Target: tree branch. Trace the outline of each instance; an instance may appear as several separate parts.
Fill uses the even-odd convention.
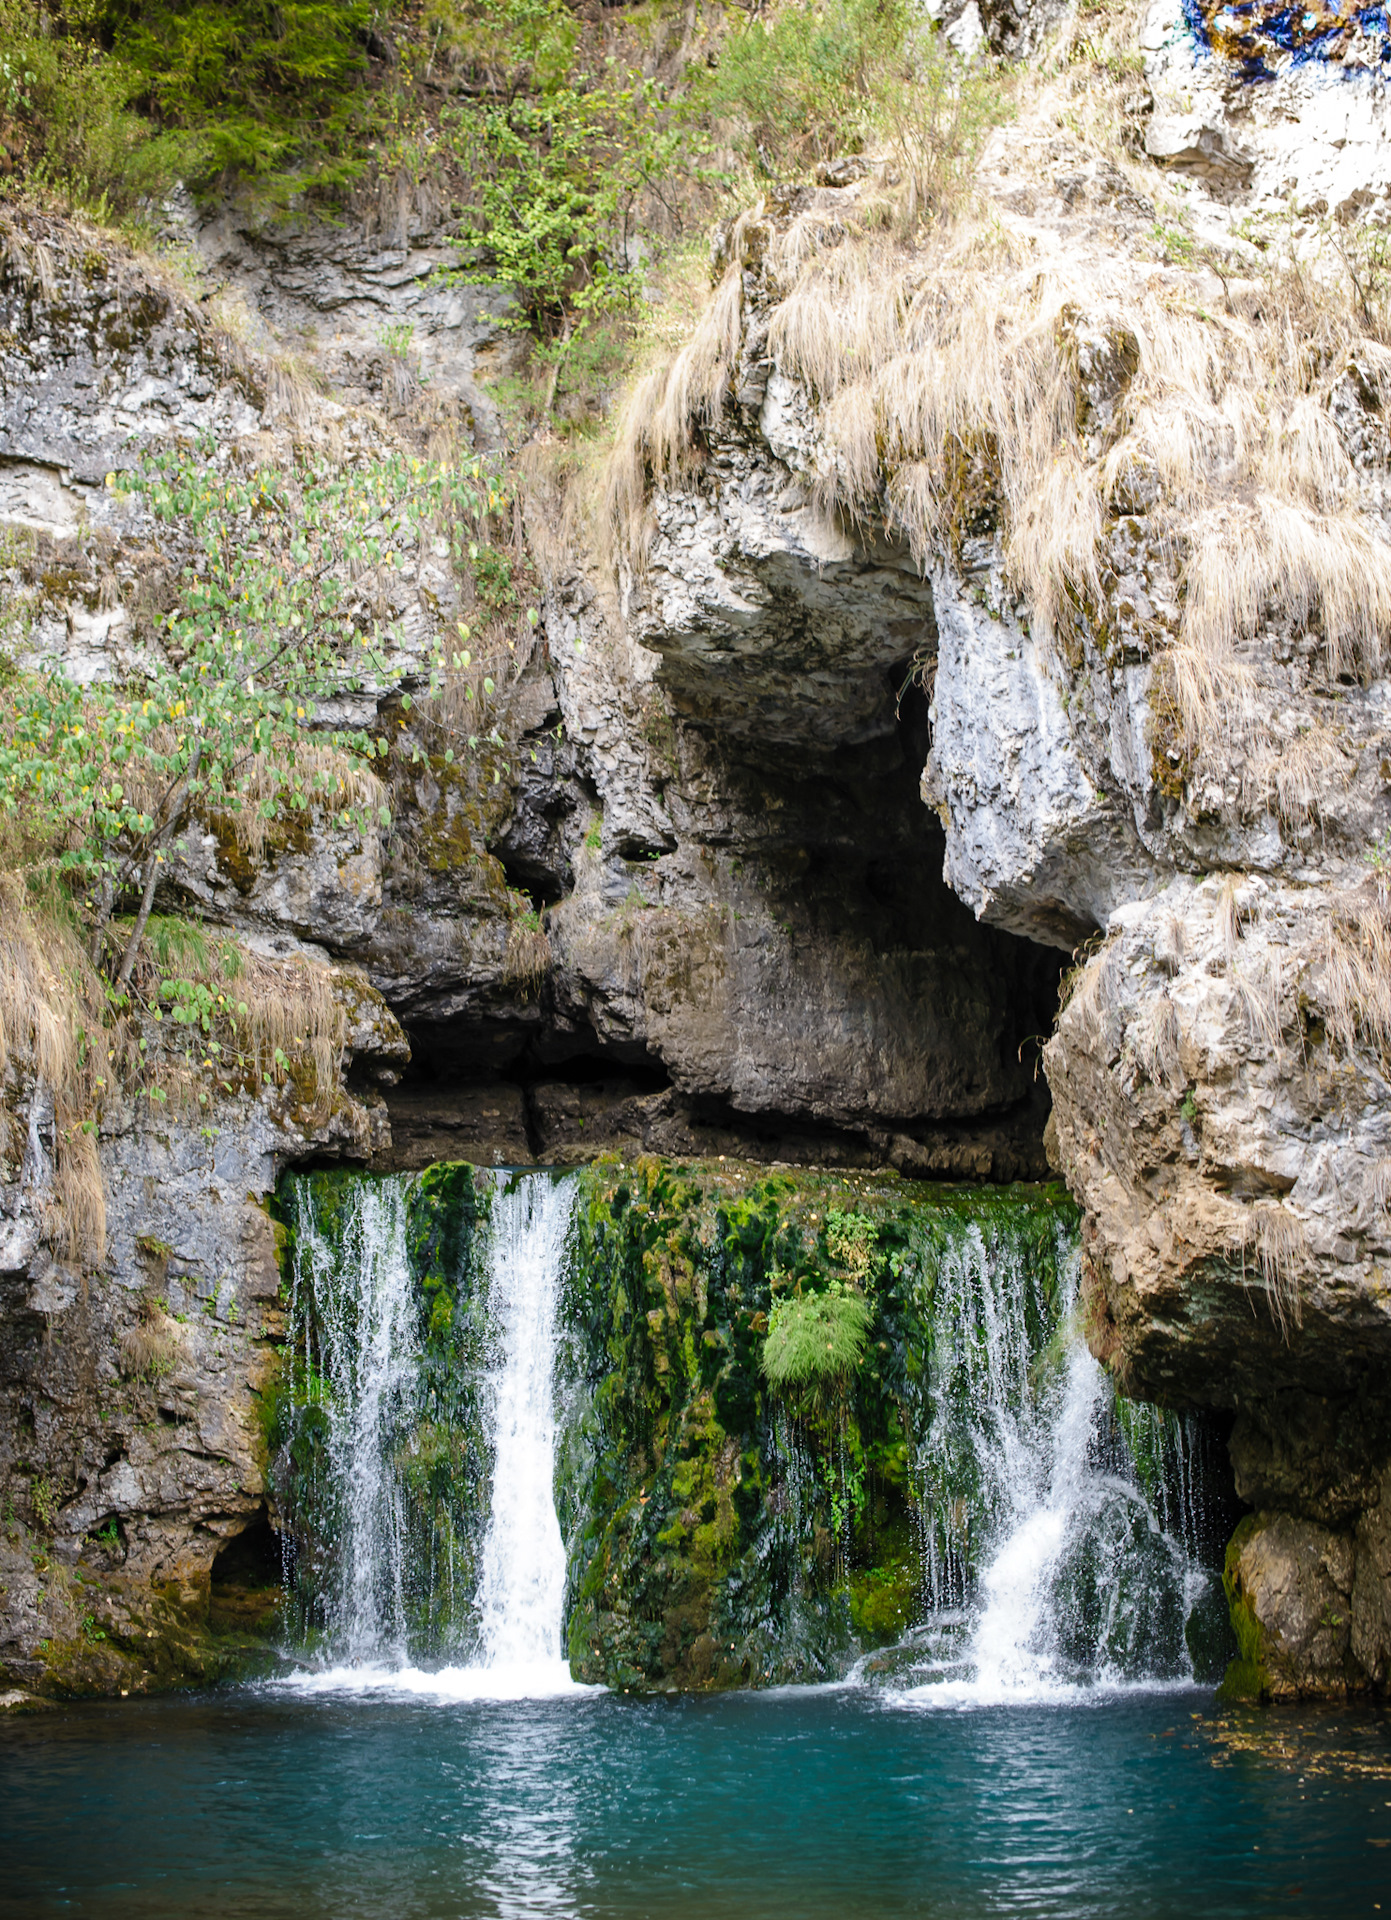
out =
[[[148,868],[141,904],[118,970],[115,985],[118,991],[126,990],[145,933],[153,902],[163,847],[183,817],[190,791],[197,776],[203,749],[202,737],[197,740],[182,786],[172,803],[169,819],[150,846],[148,857]]]

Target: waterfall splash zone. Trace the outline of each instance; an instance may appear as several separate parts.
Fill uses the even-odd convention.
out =
[[[892,1182],[771,1178],[654,1163],[569,1176],[480,1174],[459,1165],[383,1180],[349,1173],[290,1178],[283,1199],[291,1232],[289,1341],[270,1477],[293,1556],[301,1668],[284,1683],[304,1691],[398,1692],[442,1701],[545,1696],[600,1682],[622,1690],[857,1678],[941,1706],[1065,1699],[1085,1691],[1220,1677],[1225,1611],[1216,1575],[1223,1533],[1208,1526],[1203,1435],[1171,1416],[1118,1403],[1076,1325],[1077,1241],[1071,1208],[1054,1189],[908,1191]],[[769,1315],[856,1296],[864,1346],[856,1369],[786,1390],[771,1387],[760,1366]]]
[[[650,1166],[496,1179],[457,1165],[384,1181],[337,1173],[288,1182],[289,1338],[268,1432],[275,1510],[295,1546],[286,1559],[295,1672],[203,1698],[131,1701],[0,1723],[0,1916],[96,1915],[108,1920],[447,1920],[862,1920],[891,1915],[1244,1920],[1285,1912],[1337,1919],[1379,1911],[1391,1846],[1391,1716],[1374,1710],[1220,1713],[1191,1681],[1224,1527],[1210,1492],[1211,1436],[1170,1416],[1117,1402],[1076,1327],[1076,1226],[1053,1191],[908,1193],[870,1181],[812,1182]],[[853,1290],[874,1305],[858,1375],[780,1399],[759,1370],[760,1340],[778,1301]],[[831,1681],[701,1695],[678,1688],[781,1677]]]

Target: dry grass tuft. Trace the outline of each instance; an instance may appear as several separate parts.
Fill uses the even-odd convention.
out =
[[[1279,954],[1268,948],[1255,972],[1232,961],[1230,973],[1252,1040],[1277,1054],[1283,1043],[1283,1019],[1284,973]]]
[[[718,423],[738,360],[742,314],[742,270],[738,252],[743,230],[737,227],[732,243],[736,254],[691,335],[670,362],[652,368],[640,378],[630,394],[606,466],[602,515],[607,543],[612,552],[636,560],[645,546],[643,527],[650,484],[666,489],[689,477],[701,459],[698,436]]]
[[[553,957],[550,941],[544,928],[524,920],[513,923],[509,930],[503,976],[519,990],[524,1000],[534,998],[539,992],[552,965]]]
[[[1268,1312],[1286,1344],[1290,1342],[1290,1328],[1302,1325],[1302,1300],[1301,1279],[1307,1256],[1307,1231],[1303,1221],[1281,1203],[1258,1202],[1248,1210],[1238,1231],[1234,1249],[1241,1257],[1243,1276],[1247,1275],[1247,1259],[1253,1254],[1266,1294]]]
[[[1391,1157],[1383,1157],[1378,1162],[1374,1170],[1370,1186],[1370,1204],[1375,1213],[1383,1215],[1391,1214]]]
[[[1182,1094],[1188,1083],[1179,1058],[1182,1038],[1176,1008],[1166,991],[1154,1001],[1145,1020],[1139,1024],[1133,1035],[1133,1043],[1137,1062],[1154,1086]]]
[[[1270,764],[1267,777],[1280,823],[1289,833],[1321,821],[1325,795],[1349,786],[1355,768],[1343,751],[1332,729],[1319,722],[1293,737]]]
[[[299,780],[313,810],[322,814],[375,813],[386,799],[386,787],[375,773],[339,750],[309,740],[294,746],[292,776]],[[252,756],[238,775],[239,806],[226,810],[210,807],[206,815],[213,830],[232,839],[253,865],[261,863],[278,812],[284,803],[285,768],[273,769],[263,755]]]
[[[248,1009],[243,1028],[259,1074],[282,1083],[293,1075],[293,1062],[297,1060],[308,1068],[308,1092],[316,1108],[325,1111],[334,1099],[347,1031],[347,1014],[333,990],[333,977],[328,968],[301,956],[273,961],[247,955],[245,969],[236,984]]]
[[[1241,876],[1228,875],[1223,882],[1218,895],[1217,912],[1218,931],[1224,959],[1229,967],[1234,966],[1241,934],[1241,914],[1238,896],[1241,884]]]
[[[172,1371],[180,1349],[180,1332],[178,1323],[169,1316],[161,1303],[147,1295],[141,1304],[139,1316],[134,1324],[123,1332],[118,1342],[118,1367],[125,1378],[152,1386]]]
[[[1184,921],[1177,913],[1170,911],[1161,916],[1154,938],[1154,954],[1156,962],[1162,970],[1171,976],[1177,975],[1182,967],[1187,945],[1187,934]]]
[[[1319,993],[1330,1034],[1346,1051],[1351,1051],[1360,1037],[1385,1056],[1391,1053],[1391,930],[1384,905],[1332,920],[1325,926],[1321,948],[1313,955],[1319,974]]]
[[[105,995],[72,919],[57,902],[49,906],[34,897],[16,873],[0,873],[0,1080],[11,1066],[21,1074],[31,1074],[52,1102],[52,1162],[46,1228],[57,1251],[84,1266],[98,1266],[105,1255],[107,1214],[93,1119],[99,1072],[97,1039],[104,1034]],[[19,1146],[0,1105],[0,1154],[7,1158]]]

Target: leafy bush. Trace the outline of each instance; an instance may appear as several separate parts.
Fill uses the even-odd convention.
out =
[[[762,1371],[772,1386],[783,1392],[835,1392],[860,1365],[873,1317],[873,1309],[866,1297],[834,1278],[823,1291],[795,1294],[774,1305],[762,1354]]]
[[[459,560],[502,498],[496,477],[477,460],[465,471],[399,455],[337,468],[305,459],[286,469],[219,466],[210,449],[158,454],[120,484],[143,495],[157,520],[177,524],[196,541],[175,608],[162,622],[163,660],[135,682],[79,685],[60,671],[17,674],[0,691],[0,823],[31,861],[49,862],[102,930],[127,896],[140,902],[115,975],[124,989],[141,947],[161,865],[191,817],[209,820],[253,852],[277,816],[313,811],[363,832],[388,823],[382,790],[371,768],[386,744],[356,730],[305,730],[318,704],[356,686],[374,633],[357,631],[351,601],[351,575],[364,567],[395,563],[399,548],[444,535]],[[439,691],[447,664],[442,653],[435,655],[429,692]]]
[[[456,149],[475,183],[474,232],[492,259],[495,280],[518,290],[528,323],[546,336],[628,303],[631,290],[625,253],[632,217],[643,188],[672,169],[685,136],[650,82],[623,84],[611,73],[592,85],[586,78],[535,98],[522,98],[461,117],[455,129]]]
[[[711,113],[736,115],[746,123],[752,151],[770,169],[793,156],[812,160],[860,150],[869,134],[879,83],[886,68],[899,59],[915,13],[900,0],[836,0],[831,6],[797,5],[786,7],[770,20],[757,16],[731,34],[722,49],[718,66],[703,89],[704,104]]]
[[[0,0],[0,141],[9,160],[11,182],[26,190],[50,188],[76,204],[120,212],[181,176],[197,186],[239,177],[270,201],[283,201],[307,189],[343,186],[368,166],[371,138],[389,119],[388,101],[369,85],[368,38],[386,10],[365,0],[66,0]]]
[[[363,0],[118,0],[103,9],[118,59],[137,76],[142,103],[161,127],[185,130],[196,178],[235,174],[260,182],[280,199],[308,186],[339,185],[362,171],[366,156],[356,148],[367,122],[367,37],[382,9]]]
[[[835,5],[788,5],[770,21],[755,17],[726,40],[717,68],[697,90],[698,104],[709,117],[742,123],[750,161],[763,173],[797,170],[839,154],[855,154],[871,144],[888,146],[902,173],[909,219],[937,211],[967,172],[984,132],[1004,115],[1008,97],[997,76],[965,66],[911,0],[836,0]]]
[[[160,183],[176,160],[169,143],[154,140],[150,124],[130,108],[141,87],[140,75],[127,62],[104,53],[98,37],[101,8],[92,1],[67,7],[60,23],[39,0],[0,0],[0,139],[10,187],[53,190],[74,204],[99,208],[128,202],[134,195]]]

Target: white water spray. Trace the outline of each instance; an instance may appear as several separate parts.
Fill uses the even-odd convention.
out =
[[[297,1240],[308,1271],[296,1276],[313,1290],[318,1384],[311,1395],[326,1417],[328,1466],[337,1495],[336,1581],[328,1597],[328,1627],[337,1651],[351,1659],[404,1655],[405,1630],[402,1493],[390,1460],[393,1435],[416,1390],[418,1314],[406,1246],[405,1184],[392,1179],[356,1185],[345,1202],[342,1250],[316,1230],[308,1195],[302,1196]],[[302,1308],[298,1298],[292,1304],[292,1319]]]
[[[566,1560],[554,1501],[555,1425],[553,1401],[557,1298],[575,1184],[543,1176],[522,1177],[494,1203],[490,1306],[500,1330],[500,1351],[488,1385],[495,1464],[479,1594],[481,1666],[516,1687],[550,1691],[570,1678],[562,1657],[561,1632]]]
[[[1005,1243],[990,1244],[974,1225],[944,1257],[937,1276],[936,1325],[941,1329],[929,1358],[928,1423],[915,1466],[920,1511],[930,1516],[924,1556],[931,1619],[910,1677],[927,1682],[909,1696],[927,1705],[1057,1698],[1084,1684],[1182,1678],[1190,1671],[1180,1632],[1190,1588],[1191,1517],[1153,1513],[1112,1424],[1107,1380],[1070,1318],[1077,1285],[1076,1258],[1059,1249],[1060,1300],[1052,1311],[1038,1290],[1037,1262]],[[1163,1428],[1146,1431],[1151,1448],[1162,1446]],[[1050,1322],[1059,1328],[1045,1348],[1041,1338]]]
[[[531,1173],[496,1194],[492,1210],[487,1301],[496,1341],[482,1393],[492,1462],[491,1497],[477,1594],[478,1648],[470,1664],[425,1671],[407,1661],[402,1499],[398,1455],[418,1373],[420,1310],[407,1258],[405,1179],[359,1183],[345,1199],[340,1246],[318,1230],[306,1196],[298,1231],[327,1385],[328,1453],[339,1518],[334,1544],[338,1567],[327,1620],[338,1664],[291,1680],[302,1691],[387,1691],[446,1699],[534,1697],[579,1690],[562,1655],[561,1637],[566,1561],[553,1493],[556,1436],[553,1397],[558,1302],[575,1184]]]

